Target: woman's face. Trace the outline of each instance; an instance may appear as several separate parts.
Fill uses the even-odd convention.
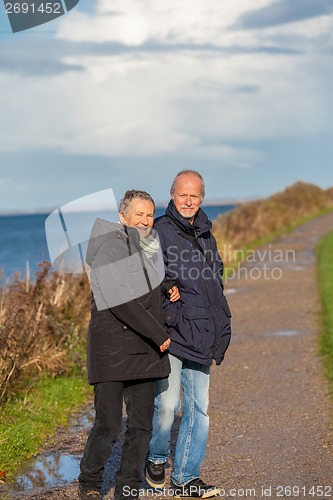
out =
[[[126,213],[120,212],[120,219],[122,224],[133,227],[136,227],[141,235],[144,237],[148,236],[154,223],[154,207],[153,203],[149,200],[142,199],[138,198],[134,198],[129,204]]]

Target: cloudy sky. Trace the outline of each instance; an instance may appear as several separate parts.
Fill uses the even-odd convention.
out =
[[[28,209],[57,206],[96,191],[112,187],[118,200],[127,188],[147,189],[157,201],[166,201],[172,178],[180,169],[189,168],[200,169],[206,180],[207,199],[234,199],[267,196],[298,180],[313,182],[324,188],[333,185],[332,165],[333,141],[333,0],[81,0],[76,8],[56,20],[37,28],[13,34],[4,11],[0,10],[0,210]]]

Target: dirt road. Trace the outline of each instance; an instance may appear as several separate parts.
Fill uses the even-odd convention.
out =
[[[333,228],[333,213],[305,224],[293,232],[264,247],[239,271],[239,275],[228,281],[226,289],[233,314],[233,339],[225,360],[221,367],[212,366],[210,402],[210,436],[203,474],[204,480],[217,484],[221,489],[220,493],[222,498],[280,498],[287,497],[313,499],[333,498],[333,457],[332,406],[317,349],[317,338],[320,326],[318,315],[320,308],[317,285],[315,247],[320,238]],[[54,499],[76,498],[77,483],[49,490],[17,494],[15,498]],[[82,449],[87,431],[81,431],[68,438],[66,446]],[[67,432],[61,432],[57,446],[63,446]],[[104,499],[112,499],[113,490],[109,489]]]

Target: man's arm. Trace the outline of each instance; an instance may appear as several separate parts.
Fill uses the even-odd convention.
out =
[[[212,262],[213,270],[217,276],[221,283],[222,289],[224,288],[223,283],[223,279],[224,265],[219,253],[217,246],[217,243],[215,237],[210,232],[210,241],[212,252]]]

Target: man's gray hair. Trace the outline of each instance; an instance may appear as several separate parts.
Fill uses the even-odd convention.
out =
[[[150,194],[144,191],[138,190],[127,190],[124,195],[120,202],[120,207],[119,209],[125,216],[126,214],[130,204],[133,199],[137,199],[148,200],[152,202],[154,209],[154,214],[156,209],[155,203],[153,199]]]
[[[173,196],[175,189],[176,182],[177,180],[180,176],[190,174],[195,175],[201,180],[202,186],[202,197],[206,196],[205,195],[205,186],[203,178],[201,174],[197,171],[189,169],[184,169],[177,174],[173,181],[170,191],[171,196]]]

